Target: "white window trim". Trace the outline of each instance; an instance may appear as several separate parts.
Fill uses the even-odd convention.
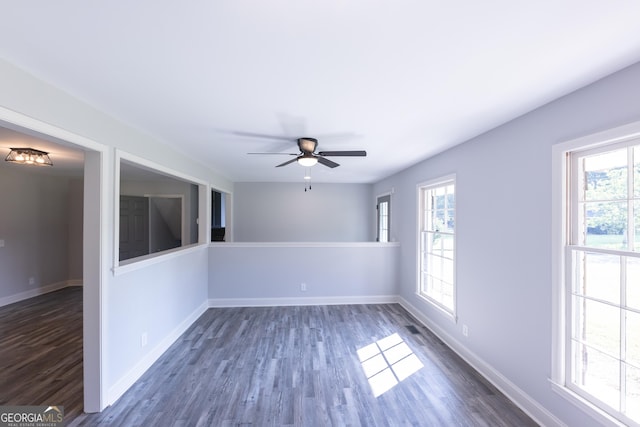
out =
[[[116,275],[142,268],[154,263],[153,258],[165,259],[178,256],[174,253],[186,250],[190,250],[194,246],[207,246],[208,233],[202,231],[199,224],[198,242],[191,245],[186,245],[172,250],[135,258],[121,262],[119,258],[119,244],[120,226],[119,222],[120,212],[120,168],[121,160],[132,163],[151,170],[155,172],[167,175],[183,181],[189,182],[198,186],[199,203],[198,210],[198,217],[201,218],[202,211],[207,212],[207,206],[210,202],[208,197],[201,201],[203,195],[210,194],[210,187],[207,182],[137,156],[118,149],[115,149],[115,156],[114,179],[114,199],[113,203],[114,209],[113,245],[112,272]],[[208,224],[209,222],[208,216],[205,217]],[[162,257],[166,254],[169,257]],[[199,220],[200,225],[203,222]]]
[[[566,257],[565,248],[568,241],[567,236],[567,225],[569,185],[567,178],[567,157],[570,152],[596,148],[600,146],[626,142],[640,137],[640,121],[632,123],[556,144],[552,148],[552,187],[551,192],[552,200],[551,237],[552,303],[552,349],[551,353],[552,359],[551,382],[553,390],[592,418],[607,426],[620,426],[624,424],[594,405],[567,386],[568,376],[566,370],[566,332],[565,311],[568,307],[567,294],[565,283],[569,283],[565,266]]]
[[[374,202],[377,206],[378,202],[378,199],[382,197],[389,196],[389,206],[391,207],[394,197],[394,187],[390,191],[379,194],[374,198]],[[388,223],[389,237],[389,242],[381,242],[384,243],[389,243],[395,241],[394,237],[392,237],[392,226],[393,216],[391,216]],[[377,227],[378,227],[379,212],[376,208],[375,228],[376,226],[375,235],[376,236],[378,235],[378,231]]]
[[[457,232],[454,231],[454,248],[453,263],[454,273],[453,296],[453,309],[451,311],[433,298],[422,292],[421,285],[421,250],[422,212],[422,198],[421,191],[426,188],[434,188],[449,183],[453,183],[455,189],[456,199],[456,206],[454,216],[454,222],[457,228],[457,208],[458,204],[457,197],[457,187],[456,174],[454,173],[426,181],[417,184],[416,189],[417,210],[416,235],[416,295],[455,323],[457,323],[457,276],[456,272],[457,268]]]

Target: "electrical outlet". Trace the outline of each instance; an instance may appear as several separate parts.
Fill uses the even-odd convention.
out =
[[[145,332],[141,334],[141,347],[143,348],[147,345],[148,341],[148,336],[146,332]]]
[[[5,246],[5,241],[4,239],[0,239],[0,248]]]
[[[33,277],[29,277],[28,282],[29,285],[34,285],[35,283],[35,278]]]
[[[464,324],[462,326],[462,332],[463,336],[468,337],[469,333],[468,325]]]
[[[300,288],[300,290],[304,292],[307,291],[307,287],[306,283],[301,283]]]

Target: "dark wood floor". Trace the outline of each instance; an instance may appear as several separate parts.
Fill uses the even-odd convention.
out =
[[[6,306],[0,308],[0,405],[62,405],[65,410],[65,420],[71,420],[82,413],[83,402],[82,327],[82,287],[71,287]]]
[[[40,392],[29,394],[30,386],[14,392],[26,376],[35,382],[34,368],[25,356],[1,353],[3,373],[1,398],[9,403],[48,404],[56,399],[63,400],[69,426],[234,426],[238,425],[355,426],[532,426],[536,424],[398,305],[364,305],[210,309],[181,337],[119,401],[99,414],[83,414],[67,409],[77,407],[78,403],[69,399],[69,391],[61,392],[56,381],[51,381],[49,393],[43,385]],[[14,342],[24,340],[35,345],[51,335],[46,323],[32,322],[33,317],[55,311],[59,304],[40,300],[17,310],[12,306],[0,309],[1,328],[0,351],[4,351],[5,331],[16,329],[9,324],[17,316],[25,326],[23,332],[6,341],[14,348],[22,347]],[[81,361],[76,358],[81,351],[81,317],[70,315],[69,326],[56,328],[77,333],[72,345],[79,349],[74,360],[54,357],[46,373],[77,371],[75,381],[80,381]],[[376,398],[364,370],[375,380],[386,375],[394,381],[407,377]],[[64,291],[75,311],[78,295]],[[81,402],[82,386],[77,383],[74,389]],[[56,349],[34,353],[54,354]],[[39,309],[38,305],[49,305],[49,309]],[[28,315],[30,309],[41,314]],[[373,351],[365,356],[363,348]],[[54,301],[63,295],[52,295]]]

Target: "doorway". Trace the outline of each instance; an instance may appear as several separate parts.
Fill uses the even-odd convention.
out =
[[[57,127],[0,107],[0,126],[23,136],[30,143],[37,141],[39,146],[49,150],[52,156],[55,152],[53,173],[59,173],[78,159],[74,153],[81,159],[77,165],[82,182],[80,192],[82,196],[82,214],[76,219],[81,225],[80,245],[82,256],[82,357],[83,408],[85,412],[98,412],[106,406],[102,380],[102,355],[101,351],[102,333],[102,267],[106,262],[102,236],[109,213],[104,188],[103,171],[107,170],[108,150],[102,145]],[[14,141],[0,144],[1,149]]]

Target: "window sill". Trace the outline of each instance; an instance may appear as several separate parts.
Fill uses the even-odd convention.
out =
[[[146,255],[128,260],[123,261],[112,269],[114,277],[116,276],[148,267],[148,266],[167,261],[206,248],[208,244],[194,244],[165,251],[159,253]]]
[[[446,318],[450,320],[454,323],[457,323],[457,317],[454,312],[448,310],[443,307],[433,299],[418,291],[416,291],[415,295],[430,306],[434,308],[441,314]]]
[[[615,418],[565,386],[556,382],[550,378],[549,380],[552,390],[566,400],[578,408],[587,415],[606,426],[617,427],[623,427],[627,425]]]

